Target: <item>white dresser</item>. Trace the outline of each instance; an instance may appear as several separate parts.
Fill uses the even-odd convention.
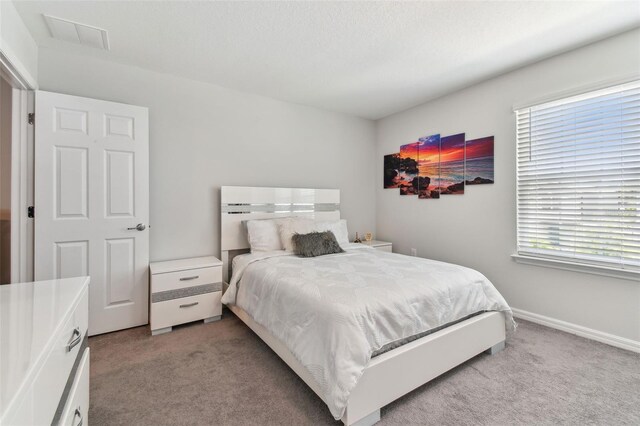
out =
[[[222,312],[221,296],[222,292],[222,261],[212,256],[150,263],[151,279],[150,327],[153,335],[161,334],[172,330],[172,326],[203,319],[205,323],[220,319]]]
[[[89,393],[89,349],[87,345],[88,313],[88,277],[75,278],[0,286],[0,425],[75,425],[88,423]]]

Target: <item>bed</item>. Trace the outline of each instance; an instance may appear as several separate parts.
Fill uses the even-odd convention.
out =
[[[511,311],[502,297],[488,280],[477,271],[450,264],[383,252],[356,244],[344,244],[345,252],[306,259],[279,250],[248,254],[245,225],[247,220],[304,216],[320,220],[340,219],[340,190],[242,187],[223,187],[221,191],[221,246],[224,276],[227,284],[223,302],[283,359],[328,406],[333,416],[348,425],[370,425],[380,420],[380,408],[483,351],[495,353],[504,347],[506,331],[513,329]]]

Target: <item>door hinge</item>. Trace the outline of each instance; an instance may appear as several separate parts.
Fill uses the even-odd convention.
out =
[[[28,218],[34,218],[35,214],[35,207],[33,206],[28,206],[27,213]]]
[[[28,124],[33,125],[35,121],[35,113],[28,113]]]

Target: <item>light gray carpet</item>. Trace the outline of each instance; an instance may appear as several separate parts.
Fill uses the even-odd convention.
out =
[[[151,337],[146,326],[91,338],[91,402],[89,420],[92,425],[293,425],[320,424],[337,425],[322,402],[268,347],[231,313],[226,312],[222,321],[209,324],[196,323],[178,328],[169,334]],[[520,320],[518,332],[509,340],[506,350],[494,356],[482,354],[384,408],[380,425],[419,424],[444,425],[561,425],[640,425],[640,355],[526,322]]]

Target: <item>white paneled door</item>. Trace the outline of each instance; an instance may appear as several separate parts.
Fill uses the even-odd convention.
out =
[[[37,91],[36,96],[35,139],[35,280],[41,280],[90,275],[89,334],[94,335],[148,323],[148,278],[149,242],[148,219],[149,202],[148,153],[148,108],[47,92]]]

